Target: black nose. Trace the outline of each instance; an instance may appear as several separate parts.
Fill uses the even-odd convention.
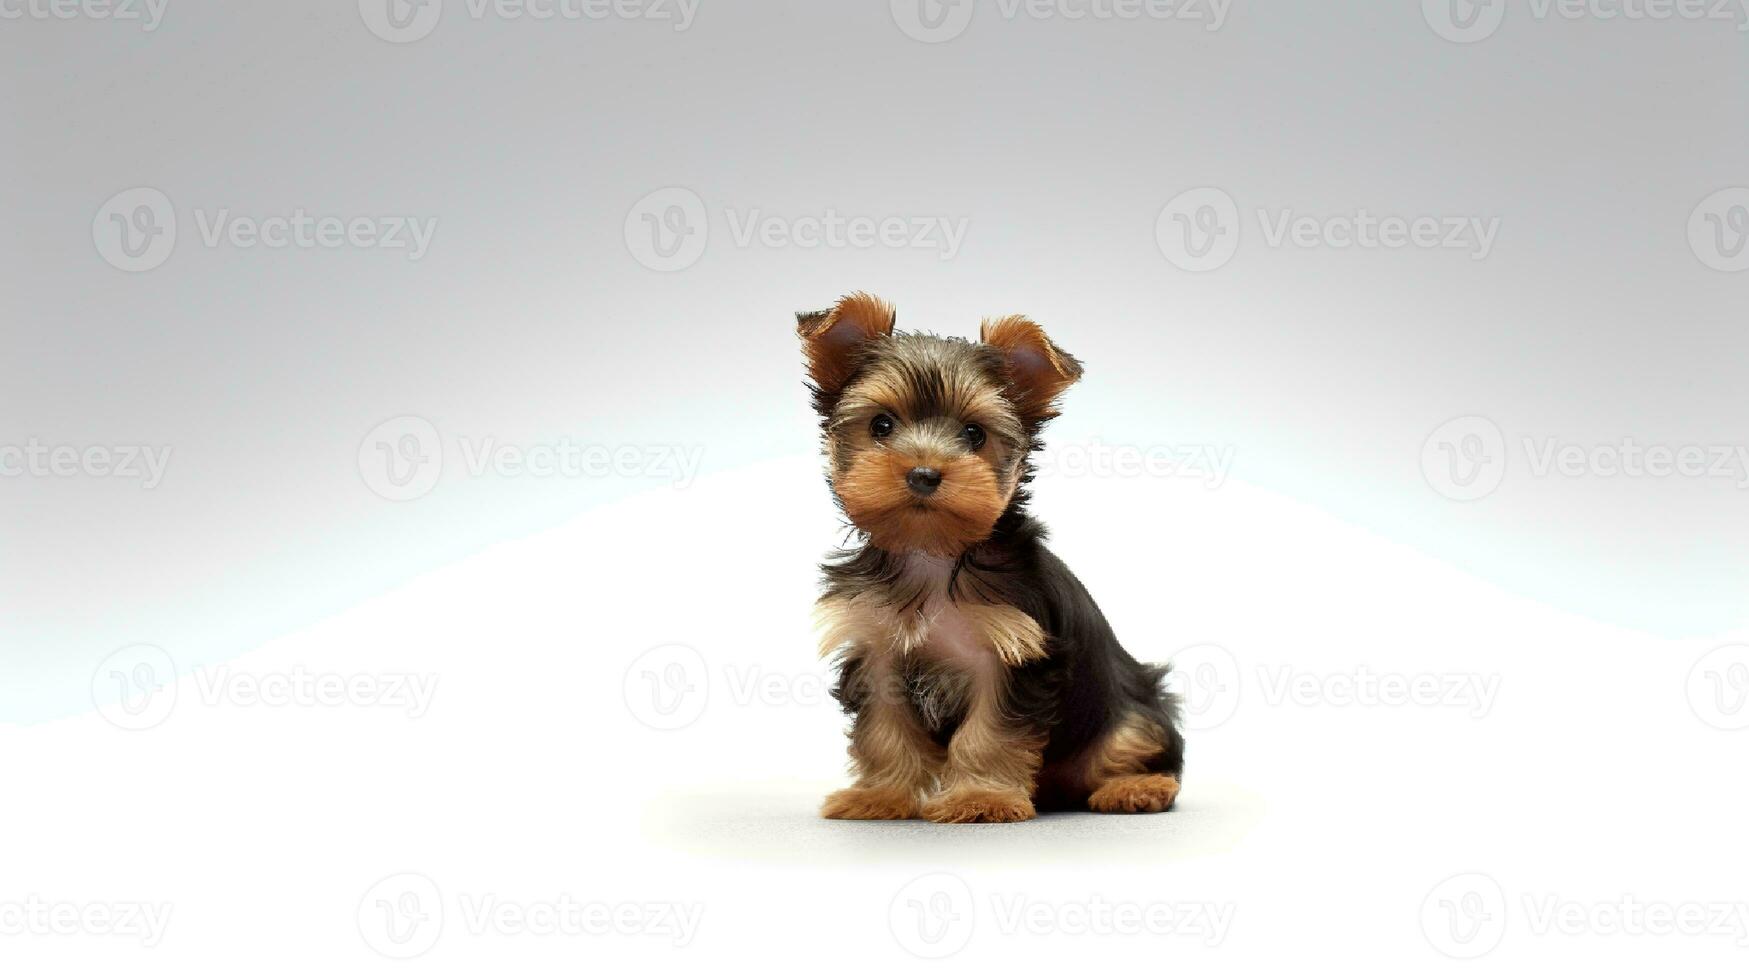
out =
[[[941,481],[941,474],[937,469],[926,467],[916,467],[909,471],[906,482],[912,491],[921,496],[927,496],[935,492]]]

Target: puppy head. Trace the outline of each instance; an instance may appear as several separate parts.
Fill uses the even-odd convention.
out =
[[[988,537],[1027,476],[1026,459],[1044,422],[1055,416],[1057,398],[1081,373],[1080,363],[1052,343],[1037,324],[1018,315],[984,322],[979,343],[915,333],[895,333],[892,306],[860,292],[847,297],[831,310],[797,315],[815,406],[822,418],[832,490],[849,518],[875,546],[887,551],[955,556]]]

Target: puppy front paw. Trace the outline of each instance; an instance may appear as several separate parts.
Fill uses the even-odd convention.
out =
[[[1007,823],[1028,820],[1036,815],[1034,805],[1026,795],[1011,791],[977,790],[952,790],[934,798],[924,805],[922,814],[926,819],[940,823]]]
[[[910,819],[917,816],[919,807],[916,792],[897,788],[869,787],[851,787],[833,792],[827,797],[821,808],[821,815],[828,819],[871,820],[895,820]]]

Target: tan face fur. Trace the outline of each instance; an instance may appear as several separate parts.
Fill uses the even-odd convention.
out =
[[[857,293],[832,310],[800,317],[800,330],[824,426],[832,487],[848,518],[881,550],[955,556],[988,537],[1018,488],[1036,427],[1054,414],[1055,396],[1079,375],[1079,364],[1052,345],[1037,325],[1017,316],[983,324],[981,343],[918,334],[894,334],[892,308],[872,297]],[[919,472],[933,482],[917,485]]]

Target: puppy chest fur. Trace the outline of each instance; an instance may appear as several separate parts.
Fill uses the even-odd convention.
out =
[[[1045,636],[1036,621],[1013,606],[950,595],[951,562],[919,555],[908,560],[902,575],[893,581],[854,593],[830,593],[819,602],[823,654],[839,653],[854,661],[865,688],[899,692],[912,704],[931,731],[949,727],[974,695],[997,690],[1006,670],[1045,656]]]

